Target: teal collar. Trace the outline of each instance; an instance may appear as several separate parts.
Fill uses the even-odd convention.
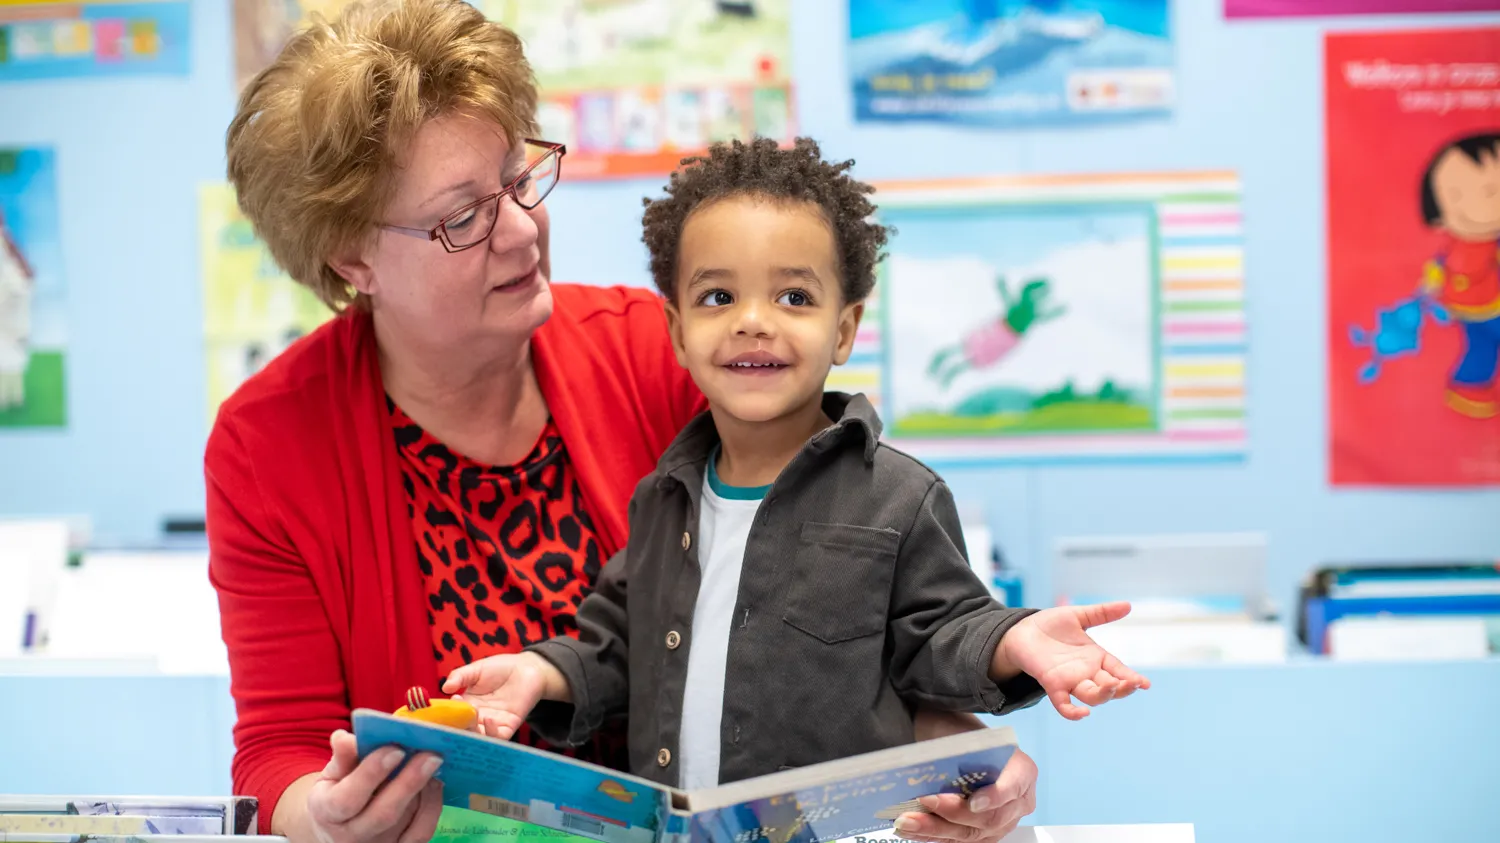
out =
[[[720,451],[719,445],[715,446],[709,455],[707,463],[706,476],[709,486],[713,493],[722,499],[752,501],[763,500],[770,489],[770,485],[754,487],[728,485],[721,480],[716,469],[717,457]]]

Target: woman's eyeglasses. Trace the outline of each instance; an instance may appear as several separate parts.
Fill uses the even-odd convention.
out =
[[[543,201],[560,179],[561,160],[567,150],[563,144],[529,139],[523,141],[526,158],[533,161],[520,176],[500,191],[473,202],[447,215],[433,229],[425,229],[383,224],[381,228],[441,242],[447,251],[456,252],[478,245],[491,235],[499,214],[499,203],[508,195],[522,208],[531,210]]]

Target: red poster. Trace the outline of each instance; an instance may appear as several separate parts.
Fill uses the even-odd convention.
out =
[[[1500,386],[1495,378],[1500,345],[1500,28],[1329,34],[1325,43],[1326,127],[1328,190],[1328,301],[1331,482],[1336,485],[1439,486],[1500,485]]]

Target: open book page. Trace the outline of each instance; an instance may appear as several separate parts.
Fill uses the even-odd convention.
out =
[[[503,740],[363,709],[353,712],[353,726],[361,758],[384,745],[399,745],[413,752],[431,750],[445,759],[437,774],[444,784],[444,805],[609,843],[657,843],[659,830],[670,821],[671,790],[650,782],[588,763]],[[525,828],[509,826],[519,837]]]
[[[1017,747],[1010,727],[997,727],[898,747],[765,776],[687,794],[685,801],[691,813],[691,843],[825,843],[888,828],[901,813],[923,810],[916,801],[919,797],[941,793],[966,795],[995,782]]]

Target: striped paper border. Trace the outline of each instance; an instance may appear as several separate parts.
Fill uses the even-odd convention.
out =
[[[1242,459],[1247,451],[1245,274],[1239,177],[1233,172],[1037,175],[942,181],[883,182],[876,185],[878,205],[888,209],[1083,205],[1145,201],[1155,206],[1159,291],[1159,431],[1124,434],[1073,434],[946,438],[887,437],[892,443],[920,458],[952,464],[1049,463],[1112,461],[1217,461]],[[885,373],[881,295],[871,297],[850,361],[830,374],[828,389],[866,393],[878,409],[883,406],[882,383]]]

